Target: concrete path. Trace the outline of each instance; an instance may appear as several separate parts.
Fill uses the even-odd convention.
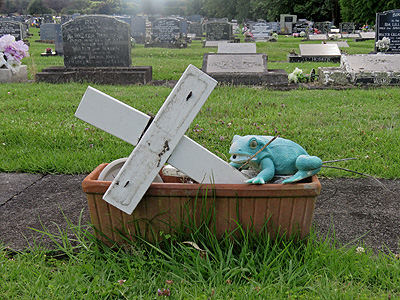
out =
[[[44,225],[52,233],[58,233],[58,227],[64,231],[67,227],[66,218],[77,225],[81,214],[81,223],[86,224],[90,221],[86,198],[81,188],[81,183],[86,175],[42,175],[18,173],[0,173],[0,242],[15,250],[20,250],[40,245],[50,248],[55,246],[48,237],[32,229],[42,230]],[[321,179],[322,189],[321,195],[317,199],[314,215],[314,225],[318,233],[323,237],[334,226],[336,238],[343,243],[347,243],[362,236],[356,243],[374,248],[375,250],[384,248],[386,252],[399,253],[400,229],[400,180],[382,180],[385,188],[380,185],[372,179],[340,179]]]

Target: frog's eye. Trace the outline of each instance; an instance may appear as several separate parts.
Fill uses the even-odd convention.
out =
[[[252,140],[250,144],[250,148],[253,149],[255,149],[256,148],[258,144],[256,140]]]

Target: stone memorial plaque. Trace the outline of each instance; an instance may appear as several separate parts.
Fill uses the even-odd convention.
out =
[[[221,43],[226,43],[230,42],[226,40],[224,41],[207,41],[207,39],[204,43],[204,48],[213,47],[219,47],[217,46]]]
[[[118,20],[113,17],[101,15],[89,15],[76,18],[62,25],[62,30],[64,53],[64,61],[65,67],[127,67],[131,66],[131,54],[130,27],[128,23]]]
[[[380,13],[377,13],[376,20],[376,40],[382,40],[384,36],[390,39],[390,44],[388,52],[400,52],[400,9],[395,9],[397,10],[393,10]]]
[[[299,44],[300,51],[300,55],[303,57],[330,57],[341,56],[341,53],[339,48],[337,44]]]
[[[250,30],[253,35],[253,38],[257,40],[257,39],[262,40],[268,39],[268,38],[272,33],[272,29],[267,23],[259,22],[255,22],[257,23],[252,23],[250,27]]]
[[[328,35],[326,34],[310,34],[309,33],[308,40],[313,41],[324,40],[328,40]]]
[[[207,53],[207,62],[205,68],[203,67],[204,71],[209,74],[216,73],[262,73],[267,71],[266,55],[261,53],[259,54],[221,54]]]
[[[345,34],[347,33],[342,33],[341,36],[343,38],[360,38],[360,34],[358,33],[353,33]]]
[[[334,44],[338,45],[339,49],[341,47],[349,47],[348,43],[346,42],[348,41],[330,41],[325,43],[330,44]]]
[[[352,55],[344,56],[342,62],[342,66],[349,72],[357,72],[355,73],[364,72],[400,72],[400,59],[397,55],[383,54],[373,54],[371,55]]]
[[[252,53],[252,54],[256,53],[256,44],[254,43],[219,43],[218,46],[218,53]]]
[[[56,34],[56,29],[55,29],[58,24],[52,23],[42,23],[40,27],[40,40],[55,40]]]
[[[181,21],[175,18],[161,18],[156,20],[152,23],[152,29],[153,39],[155,40],[157,39],[161,41],[161,42],[168,43],[178,39],[181,37]]]
[[[375,32],[360,32],[360,37],[363,39],[375,39],[375,34],[376,36]],[[400,30],[399,31],[400,33]]]
[[[224,22],[210,22],[206,23],[206,39],[209,41],[213,41],[230,40],[232,33],[232,25],[228,23]]]
[[[23,32],[22,23],[18,22],[10,21],[0,21],[0,37],[4,35],[10,34],[10,35],[14,36],[16,40],[20,40],[23,39]]]

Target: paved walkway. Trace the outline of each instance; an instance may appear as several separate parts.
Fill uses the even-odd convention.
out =
[[[49,238],[31,228],[42,230],[42,226],[46,226],[50,232],[54,233],[58,231],[56,224],[63,230],[67,227],[66,217],[76,225],[83,210],[81,223],[85,224],[90,221],[85,194],[80,187],[85,175],[42,175],[19,173],[0,173],[0,240],[6,245],[15,250],[25,249],[36,244],[40,244],[52,248],[52,243]],[[324,235],[334,226],[336,237],[341,243],[346,243],[363,236],[359,242],[376,249],[385,248],[395,253],[399,253],[400,229],[400,180],[381,180],[386,188],[384,188],[373,180],[369,179],[340,179],[321,179],[322,187],[321,195],[317,199],[314,215],[314,224],[319,234]]]

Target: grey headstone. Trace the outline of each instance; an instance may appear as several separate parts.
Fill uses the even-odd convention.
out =
[[[152,29],[153,39],[155,40],[157,39],[165,43],[171,42],[181,37],[181,27],[180,20],[179,20],[175,18],[162,18],[155,20],[152,24]]]
[[[254,43],[219,43],[218,46],[218,53],[256,53],[256,44]]]
[[[376,20],[376,40],[382,40],[384,36],[390,38],[390,43],[388,52],[393,52],[397,53],[400,52],[400,9],[395,9],[397,10],[393,10],[380,13],[377,13]]]
[[[219,47],[217,46],[221,43],[226,43],[230,42],[226,40],[224,41],[207,41],[207,39],[204,43],[204,47],[206,48],[211,47]]]
[[[101,15],[89,15],[76,18],[62,25],[62,30],[64,53],[64,61],[65,67],[127,67],[131,66],[131,54],[130,27],[128,23],[118,20],[113,17]]]
[[[55,40],[56,34],[55,27],[56,29],[57,24],[53,23],[42,23],[40,27],[40,40]]]
[[[272,33],[272,27],[266,23],[261,22],[257,22],[251,24],[250,30],[253,35],[254,39],[264,40],[268,38]]]
[[[200,37],[204,35],[203,34],[202,24],[198,23],[190,23],[188,28],[188,32],[190,33],[197,34],[195,35]]]
[[[53,16],[50,14],[44,14],[43,17],[43,22],[46,23],[53,23]]]
[[[343,33],[354,33],[355,31],[355,23],[351,22],[343,22],[339,24],[340,32]]]
[[[22,23],[18,22],[10,21],[0,21],[0,37],[4,35],[10,34],[10,35],[14,36],[16,40],[22,40],[23,38],[23,32]]]
[[[134,16],[132,17],[131,18],[131,36],[135,38],[144,38],[146,34],[146,21],[144,17],[138,16]]]
[[[339,48],[337,44],[299,44],[300,51],[300,55],[304,57],[328,57],[341,56],[341,53]]]
[[[221,54],[207,53],[208,55],[206,66],[202,65],[205,72],[210,74],[215,73],[261,73],[269,71],[267,68],[266,55],[261,53],[257,54]]]
[[[61,24],[55,24],[55,40],[54,38],[55,44],[55,50],[57,54],[58,55],[63,56],[64,52],[63,47],[62,33],[62,29]]]
[[[230,39],[232,35],[232,25],[226,22],[207,22],[206,25],[206,39],[210,41],[215,41],[230,40]]]
[[[129,16],[113,16],[119,20],[123,21],[129,24],[130,26],[131,24],[131,17]]]

